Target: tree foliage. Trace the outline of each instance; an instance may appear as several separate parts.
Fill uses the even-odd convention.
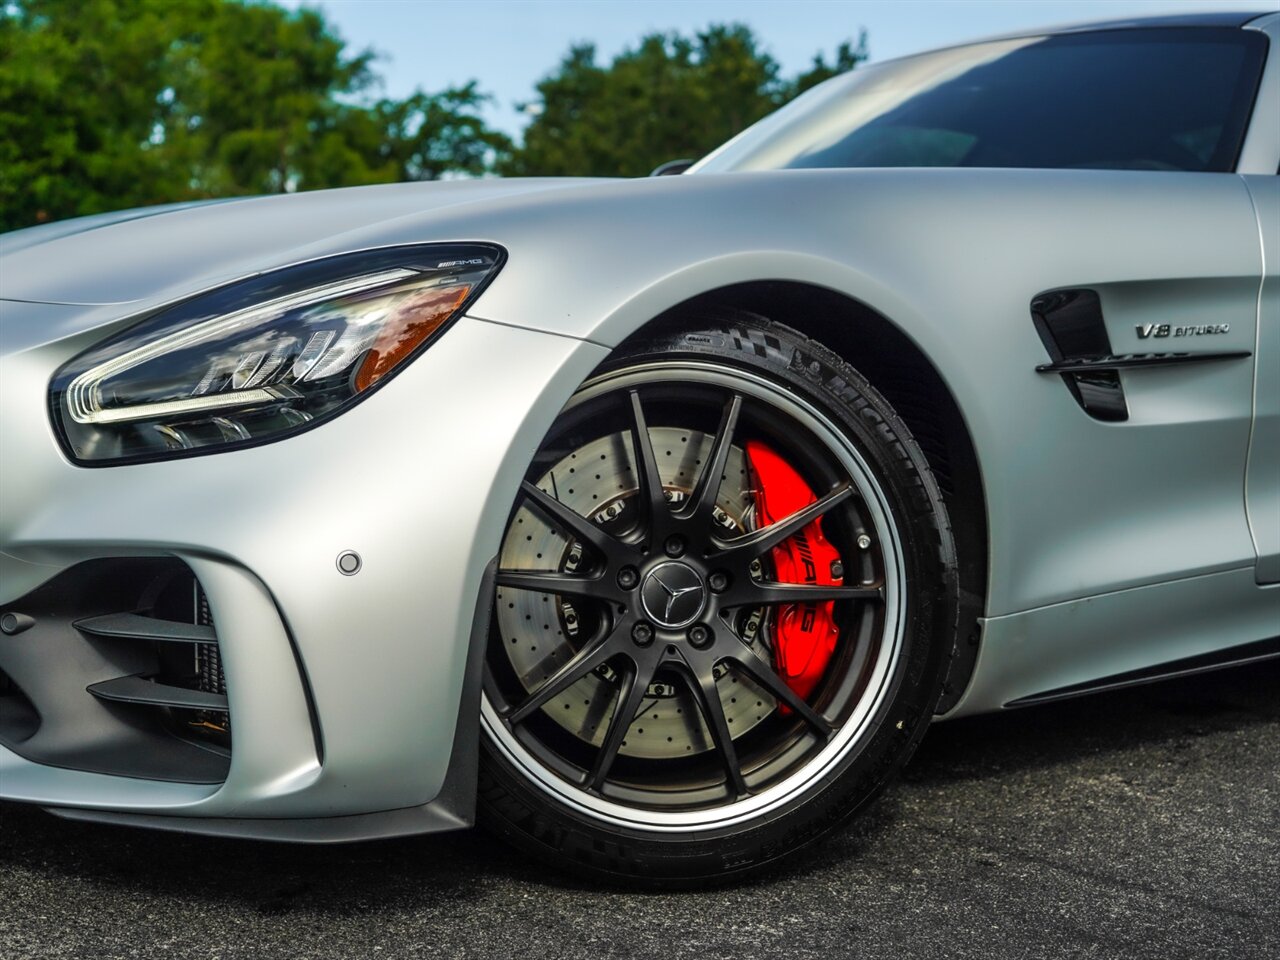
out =
[[[557,69],[540,82],[522,147],[488,126],[482,114],[490,98],[473,82],[432,93],[419,90],[402,100],[376,97],[375,55],[349,49],[318,9],[285,10],[265,0],[0,0],[0,230],[109,210],[180,200],[493,173],[544,175],[641,176],[663,160],[700,156],[807,88],[866,59],[865,40],[840,46],[831,62],[817,54],[810,69],[789,80],[745,25],[713,26],[693,37],[652,33],[605,65],[590,45],[573,46]]]
[[[479,112],[488,99],[473,83],[435,93],[416,92],[404,100],[363,98],[374,82],[371,52],[351,53],[317,10],[288,11],[268,3],[219,0],[14,0],[0,10],[0,229],[101,211],[178,200],[484,173],[510,145],[506,137],[488,128]]]
[[[713,26],[691,38],[675,34],[652,33],[605,65],[598,63],[594,46],[587,44],[572,47],[557,69],[537,84],[538,99],[525,107],[534,117],[524,134],[524,145],[502,166],[505,173],[523,175],[641,176],[668,159],[699,157],[815,84],[852,68],[867,57],[865,33],[856,44],[842,43],[830,64],[820,52],[808,70],[793,79],[783,78],[778,63],[765,51],[749,28],[738,24]]]

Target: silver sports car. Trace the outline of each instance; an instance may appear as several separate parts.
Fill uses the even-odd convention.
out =
[[[445,830],[481,821],[547,862],[634,882],[691,883],[750,872],[810,845],[865,806],[908,759],[932,720],[995,711],[1280,653],[1280,16],[1218,12],[1011,36],[864,67],[820,86],[678,174],[639,180],[474,180],[352,189],[128,211],[20,230],[1,240],[0,795],[79,819],[242,837],[328,842]]]

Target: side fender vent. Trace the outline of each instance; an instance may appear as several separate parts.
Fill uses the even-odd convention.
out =
[[[1042,372],[1057,372],[1063,367],[1070,366],[1059,374],[1076,401],[1090,416],[1103,421],[1126,421],[1129,413],[1119,372],[1116,368],[1097,369],[1078,362],[1112,357],[1112,349],[1106,329],[1098,295],[1093,289],[1055,291],[1039,295],[1030,304],[1034,324],[1052,362],[1038,369]]]

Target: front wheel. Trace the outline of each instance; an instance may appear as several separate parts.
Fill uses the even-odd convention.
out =
[[[806,846],[869,802],[910,755],[931,718],[955,640],[955,558],[946,513],[923,455],[894,411],[863,377],[829,351],[786,327],[743,316],[626,345],[573,396],[536,453],[512,512],[499,558],[482,702],[481,820],[544,860],[613,879],[696,884],[752,871]]]

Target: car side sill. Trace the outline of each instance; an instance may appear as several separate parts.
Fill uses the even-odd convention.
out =
[[[1280,636],[1228,648],[1213,652],[1063,687],[1019,698],[1004,704],[1008,708],[1055,702],[1095,693],[1122,689],[1151,683],[1280,658]]]

